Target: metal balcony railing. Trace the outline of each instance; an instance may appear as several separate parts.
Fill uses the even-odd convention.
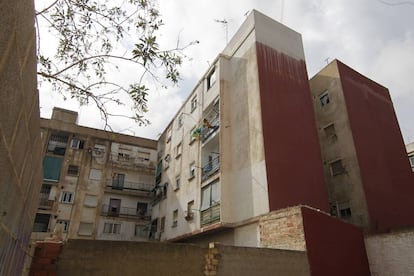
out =
[[[54,201],[55,200],[49,200],[49,193],[40,193],[39,202],[39,209],[52,209]]]
[[[151,215],[147,212],[142,212],[142,210],[138,210],[135,208],[121,207],[113,206],[106,204],[105,203],[102,207],[101,214],[103,216],[114,217],[118,217],[131,218],[140,219],[148,221],[150,221],[151,217]]]
[[[211,224],[220,220],[220,204],[216,204],[205,210],[201,211],[201,215],[200,220],[201,226],[205,226],[206,225]]]
[[[142,183],[126,181],[120,181],[117,179],[108,179],[106,182],[106,187],[111,188],[114,190],[136,191],[140,191],[149,192],[152,190],[154,185],[146,183]]]
[[[217,157],[208,162],[208,164],[202,167],[202,181],[206,180],[220,170],[220,158],[218,155]]]
[[[204,126],[202,132],[202,141],[204,142],[215,132],[219,129],[219,117],[217,113],[217,116],[212,119],[209,123],[210,123],[211,127]]]

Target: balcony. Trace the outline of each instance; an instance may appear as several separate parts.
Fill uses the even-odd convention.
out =
[[[151,192],[153,188],[153,184],[135,182],[125,181],[120,181],[117,179],[107,179],[106,182],[106,187],[111,189],[114,190],[137,192]]]
[[[150,221],[151,217],[151,215],[147,212],[143,213],[142,210],[137,210],[137,208],[132,208],[124,207],[112,206],[107,204],[103,204],[101,212],[101,216],[111,217],[115,217],[128,218],[144,220],[146,221]]]
[[[205,210],[201,211],[201,215],[200,222],[201,226],[205,226],[211,224],[220,220],[220,204],[216,204]]]
[[[39,205],[39,207],[37,208],[44,210],[48,210],[52,209],[54,202],[53,200],[49,200],[48,198],[40,198]]]
[[[220,158],[218,155],[217,157],[213,159],[208,161],[207,165],[203,166],[202,169],[202,173],[201,180],[204,181],[212,176],[218,172],[220,168]]]
[[[132,156],[128,154],[115,152],[111,152],[110,155],[110,161],[111,161],[113,165],[120,167],[125,167],[131,169],[140,169],[149,170],[147,169],[153,170],[154,168],[154,163],[149,160],[148,158],[144,158],[137,156]]]
[[[201,132],[202,142],[208,141],[206,140],[213,135],[219,128],[219,117],[218,115],[210,121],[208,121],[208,125],[207,126],[203,126],[202,133]]]

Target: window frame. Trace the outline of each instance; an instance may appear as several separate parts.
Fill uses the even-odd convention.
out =
[[[60,203],[69,204],[73,204],[74,202],[75,193],[70,191],[62,191],[60,197]]]
[[[322,108],[325,107],[330,104],[331,100],[329,93],[329,92],[327,89],[325,90],[320,94],[319,93],[318,100],[319,98],[319,103]]]
[[[75,165],[68,165],[67,174],[67,175],[74,176],[79,176],[79,166]],[[76,168],[76,170],[73,169]]]
[[[191,106],[190,110],[191,108],[191,112],[192,114],[194,110],[195,111],[197,107],[197,95],[196,95],[191,99],[190,108]]]
[[[104,222],[104,224],[102,232],[103,234],[114,235],[120,235],[121,225],[122,225],[121,223],[111,222]],[[109,232],[108,230],[109,227]]]
[[[176,210],[173,210],[172,219],[172,228],[177,227],[178,225],[178,209],[174,209]]]

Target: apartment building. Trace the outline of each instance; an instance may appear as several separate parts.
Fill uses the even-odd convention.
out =
[[[414,218],[412,211],[414,204],[410,198],[414,191],[414,178],[410,168],[404,144],[388,89],[360,74],[337,60],[334,60],[311,79],[310,84],[323,159],[325,178],[329,195],[330,213],[372,232],[385,232],[390,230],[414,225]]]
[[[187,100],[161,136],[158,142],[158,162],[156,172],[155,200],[152,209],[152,227],[151,238],[163,241],[199,241],[214,236],[214,240],[245,246],[260,246],[259,231],[259,216],[280,209],[303,204],[328,212],[328,197],[323,176],[322,161],[316,128],[302,43],[300,34],[256,11],[252,11],[228,45],[212,64],[193,90]]]
[[[146,240],[149,234],[149,225],[151,213],[151,203],[156,161],[156,141],[84,127],[76,124],[78,113],[54,107],[52,119],[41,119],[40,123],[43,149],[43,180],[39,200],[39,205],[35,220],[32,236],[32,240],[42,240],[50,236],[56,231],[63,231],[63,238],[91,239],[130,240]]]
[[[414,173],[414,142],[412,143],[411,143],[407,145],[406,144],[406,148],[407,152],[411,167],[411,168]]]

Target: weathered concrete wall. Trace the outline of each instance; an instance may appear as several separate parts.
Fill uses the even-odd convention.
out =
[[[41,182],[40,134],[39,123],[39,111],[36,75],[35,41],[34,18],[34,7],[33,0],[18,0],[14,1],[2,1],[0,12],[0,102],[0,275],[21,275],[25,257],[30,252],[29,241],[35,214]]]
[[[249,275],[276,275],[291,276],[310,275],[310,271],[307,257],[305,252],[284,250],[257,248],[237,247],[223,246],[217,245],[219,260],[217,268],[217,275],[230,276]]]
[[[410,231],[369,236],[365,238],[365,242],[371,273],[373,276],[392,275],[414,275],[414,229]]]
[[[218,244],[210,244],[209,248],[188,244],[106,241],[76,240],[70,240],[62,247],[62,252],[57,263],[57,275],[227,275],[309,275],[309,268],[305,252],[283,250],[251,248],[227,246]]]

